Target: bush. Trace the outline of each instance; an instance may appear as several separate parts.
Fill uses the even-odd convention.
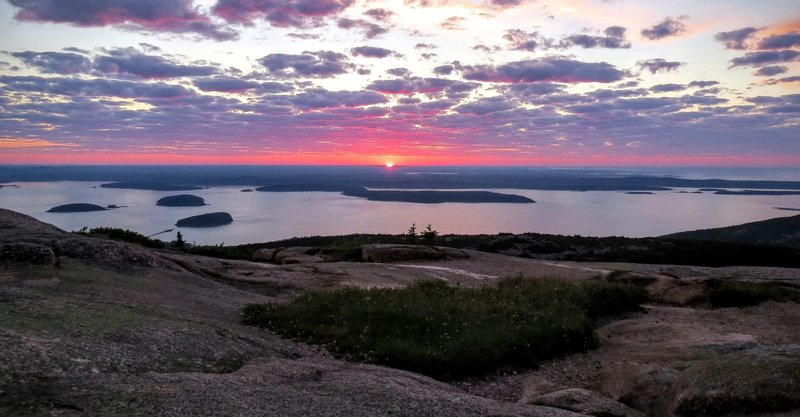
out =
[[[138,244],[146,247],[155,248],[164,248],[164,241],[149,238],[139,233],[125,229],[105,227],[92,228],[90,229],[85,227],[75,233],[86,235],[102,235],[106,236],[110,239],[115,240]]]
[[[708,288],[705,294],[706,298],[713,308],[754,306],[769,300],[780,302],[796,302],[800,303],[800,289],[788,284],[776,282],[757,282],[737,281],[711,280],[708,284]]]
[[[327,292],[305,293],[287,304],[271,304],[249,305],[243,310],[243,323],[266,327],[283,336],[311,343],[325,345],[327,349],[355,360],[378,363],[414,371],[440,378],[447,378],[486,374],[503,367],[535,367],[543,360],[596,347],[598,342],[594,330],[593,320],[603,314],[620,312],[635,308],[643,298],[643,291],[628,286],[600,282],[576,284],[553,280],[514,279],[500,280],[496,288],[467,289],[450,287],[442,281],[421,281],[405,289],[343,289]],[[613,302],[605,302],[597,297],[609,297]]]

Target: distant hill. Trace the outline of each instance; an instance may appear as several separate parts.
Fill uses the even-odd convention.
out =
[[[785,246],[796,248],[800,248],[800,215],[789,217],[784,217],[726,227],[683,232],[662,236],[666,238],[676,239],[697,240],[730,242],[760,245]]]

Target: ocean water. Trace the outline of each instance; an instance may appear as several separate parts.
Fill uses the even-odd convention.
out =
[[[113,189],[98,187],[102,182],[58,181],[54,182],[15,182],[20,188],[0,187],[0,207],[21,212],[69,231],[87,227],[119,227],[150,235],[169,229],[174,230],[156,237],[171,241],[179,229],[186,241],[198,244],[236,244],[262,242],[298,236],[347,234],[352,233],[404,233],[413,222],[421,229],[428,224],[441,233],[467,234],[509,232],[515,233],[532,232],[572,235],[645,237],[696,229],[726,226],[783,216],[795,215],[799,212],[779,210],[775,207],[800,208],[800,196],[763,196],[680,193],[680,189],[656,192],[651,195],[633,195],[615,191],[547,191],[498,189],[493,191],[523,195],[536,200],[536,204],[468,203],[420,204],[393,202],[374,202],[333,192],[240,192],[245,186],[220,186],[186,192]],[[229,211],[235,220],[232,224],[213,228],[175,228],[174,223],[181,218],[215,211]],[[154,204],[162,196],[186,193],[202,196],[209,205],[202,207],[159,207]],[[50,207],[75,202],[124,206],[113,210],[83,213],[46,213]],[[755,177],[743,176],[730,179],[797,179],[789,176],[767,178],[762,174]],[[715,178],[701,173],[699,178]]]

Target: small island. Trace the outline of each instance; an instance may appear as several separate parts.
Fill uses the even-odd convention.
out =
[[[653,192],[641,191],[628,191],[630,192],[626,192],[626,194],[633,195],[651,195],[655,194]]]
[[[186,207],[203,206],[207,204],[204,199],[198,196],[187,194],[176,195],[164,197],[155,202],[157,206],[176,207]]]
[[[252,192],[255,190],[248,188],[244,188],[246,189],[242,189],[241,192]]]
[[[722,190],[718,190],[713,194],[722,195],[738,195],[761,196],[779,196],[800,195],[800,191],[778,190],[738,190],[740,191],[720,189]]]
[[[233,223],[233,218],[228,212],[213,212],[184,218],[177,221],[176,226],[181,227],[215,227]]]
[[[108,210],[108,208],[93,204],[85,203],[73,203],[53,207],[46,212],[55,213],[71,213],[84,212],[103,211]]]

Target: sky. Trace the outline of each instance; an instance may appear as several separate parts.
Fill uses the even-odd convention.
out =
[[[0,0],[0,164],[237,164],[619,166],[800,166],[800,2],[793,0],[303,0]]]

